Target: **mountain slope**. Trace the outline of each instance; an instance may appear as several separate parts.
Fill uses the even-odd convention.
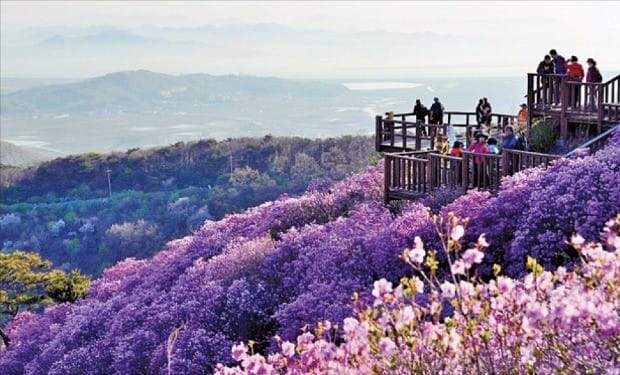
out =
[[[337,95],[346,91],[343,85],[316,81],[298,81],[266,77],[236,76],[214,76],[206,74],[195,74],[175,76],[143,70],[113,73],[75,83],[37,87],[10,93],[2,96],[2,115],[49,112],[62,113],[101,112],[124,110],[131,111],[164,107],[170,104],[184,105],[188,107],[214,102],[258,98],[317,97]]]
[[[270,339],[277,333],[283,340],[291,340],[308,325],[311,329],[318,321],[329,320],[339,325],[352,310],[351,294],[358,290],[361,300],[372,301],[367,292],[375,280],[383,278],[393,282],[410,271],[398,257],[405,247],[412,246],[415,237],[420,236],[427,249],[439,249],[438,238],[428,209],[418,202],[391,209],[382,204],[382,169],[379,165],[325,190],[314,190],[298,198],[285,197],[216,222],[208,222],[193,235],[173,242],[150,261],[129,259],[106,271],[101,279],[94,282],[87,299],[72,305],[57,305],[38,316],[22,313],[8,329],[15,344],[0,353],[0,366],[10,373],[163,373],[169,370],[175,373],[210,373],[218,362],[232,364],[231,345],[253,340],[255,352],[268,352]],[[588,241],[597,239],[605,222],[620,211],[620,135],[616,135],[606,148],[592,156],[562,160],[547,170],[535,169],[506,179],[497,198],[474,190],[444,208],[440,216],[454,211],[459,217],[469,217],[474,243],[481,229],[493,239],[488,257],[506,269],[507,263],[524,269],[529,248],[518,247],[525,237],[533,242],[542,242],[547,250],[534,249],[540,263],[550,268],[579,258],[566,252],[566,239],[578,231]],[[509,218],[518,231],[512,238],[500,229],[495,233],[492,224],[504,226]],[[575,182],[575,175],[585,181],[578,194],[565,187]],[[550,187],[557,187],[547,200],[541,199],[541,192]],[[500,212],[499,208],[521,207],[517,203],[530,202],[523,209]],[[424,306],[426,298],[419,294],[419,303]],[[563,204],[548,205],[549,198]]]
[[[4,165],[13,166],[23,166],[37,163],[46,160],[50,159],[50,158],[27,150],[21,147],[15,145],[9,142],[4,141],[0,141],[0,164]]]

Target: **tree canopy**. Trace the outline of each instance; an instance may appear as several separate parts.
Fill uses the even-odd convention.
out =
[[[16,251],[9,253],[0,253],[0,327],[17,315],[20,310],[40,310],[46,305],[56,302],[73,302],[84,295],[90,283],[90,277],[81,274],[75,270],[68,273],[58,269],[53,269],[51,262],[42,259],[39,254],[21,251]],[[9,345],[9,338],[0,330],[1,335],[5,345]]]

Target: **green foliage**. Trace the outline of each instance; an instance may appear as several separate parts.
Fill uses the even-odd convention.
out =
[[[62,271],[52,268],[51,262],[43,260],[39,254],[19,251],[8,253],[0,253],[0,314],[14,316],[23,308],[30,310],[35,310],[53,302],[72,302],[84,296],[85,291],[89,285],[90,277],[81,274],[75,270],[68,275]]]
[[[217,220],[229,214],[276,199],[283,194],[294,195],[303,193],[313,179],[336,181],[351,173],[365,169],[374,151],[372,139],[363,135],[313,140],[295,137],[266,137],[231,139],[222,142],[203,140],[187,143],[179,142],[164,148],[128,150],[124,153],[99,154],[95,153],[59,158],[19,172],[11,171],[10,186],[3,185],[0,206],[3,214],[12,214],[19,218],[19,224],[7,223],[0,232],[0,241],[4,250],[23,249],[39,251],[43,258],[97,277],[105,265],[111,265],[128,256],[146,258],[161,250],[167,241],[184,236],[199,228],[206,219]],[[108,199],[107,169],[111,170],[112,197]],[[64,222],[62,228],[51,224]]]
[[[66,222],[68,222],[74,219],[75,219],[76,216],[74,212],[70,211],[64,215],[63,220]]]
[[[557,138],[557,131],[555,123],[548,121],[538,121],[534,123],[533,122],[529,142],[529,151],[543,153],[549,152],[554,145]]]

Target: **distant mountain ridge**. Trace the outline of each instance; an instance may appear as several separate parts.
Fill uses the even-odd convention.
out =
[[[201,104],[226,101],[245,100],[255,98],[284,98],[292,96],[303,97],[322,97],[340,94],[348,90],[342,84],[319,81],[301,81],[270,77],[263,77],[236,75],[217,76],[205,74],[171,75],[144,70],[135,70],[112,73],[75,83],[52,85],[21,90],[2,95],[1,110],[3,115],[20,114],[35,114],[48,112],[67,113],[102,112],[124,110],[138,110],[171,104],[190,107]]]
[[[8,142],[0,141],[0,165],[7,166],[22,166],[34,164],[46,160],[50,159],[50,158],[28,150]]]

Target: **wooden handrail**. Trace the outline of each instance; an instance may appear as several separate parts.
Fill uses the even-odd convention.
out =
[[[411,149],[420,150],[422,146],[422,140],[430,141],[430,148],[435,149],[435,135],[447,135],[449,125],[455,128],[465,128],[465,146],[468,147],[472,132],[472,128],[477,126],[476,115],[474,112],[457,111],[444,111],[444,124],[431,124],[427,123],[421,124],[416,121],[411,121],[406,118],[413,116],[413,113],[403,113],[391,114],[391,118],[383,117],[379,115],[376,116],[375,136],[375,148],[377,152],[382,152],[384,145],[391,150],[396,149]],[[496,113],[491,115],[491,118],[496,120],[496,124],[499,126],[511,125],[516,123],[516,116],[507,114]],[[423,130],[427,130],[427,135],[423,134]],[[411,144],[410,140],[414,140],[415,144]],[[396,144],[400,139],[400,146]],[[461,120],[457,117],[463,117]]]
[[[527,104],[529,109],[528,129],[527,133],[529,137],[532,122],[535,116],[546,115],[555,111],[556,116],[559,116],[560,126],[560,138],[566,140],[568,136],[568,122],[589,122],[596,125],[597,134],[601,134],[604,122],[614,121],[614,117],[616,113],[614,104],[620,103],[620,75],[617,75],[602,83],[596,83],[569,81],[567,75],[542,75],[535,73],[527,73]]]
[[[600,134],[594,138],[579,146],[573,150],[566,154],[562,156],[566,158],[573,156],[578,150],[589,149],[589,153],[591,154],[602,148],[606,142],[620,127],[620,125],[617,125],[612,128]]]
[[[386,153],[384,157],[385,179],[384,192],[385,202],[389,203],[390,197],[417,196],[430,193],[439,188],[461,189],[466,190],[473,188],[488,190],[494,193],[498,192],[502,178],[528,168],[541,166],[546,168],[555,160],[561,158],[561,156],[514,150],[505,150],[501,155],[464,151],[462,157],[457,157],[426,151],[417,151],[393,153]]]

